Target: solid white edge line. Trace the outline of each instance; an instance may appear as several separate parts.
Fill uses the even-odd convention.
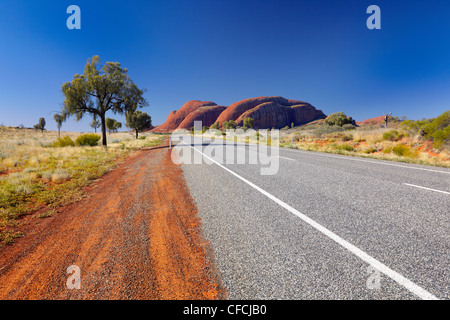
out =
[[[449,194],[450,196],[450,192],[434,189],[425,187],[412,184],[406,183],[402,183],[405,185],[414,187],[423,189],[433,191],[442,193],[447,194]]]
[[[317,230],[336,242],[359,258],[407,289],[422,299],[427,300],[439,300],[438,298],[429,292],[422,288],[403,276],[369,255],[357,247],[337,235],[297,210],[271,194],[224,166],[194,147],[189,146],[217,165],[252,187],[276,203],[292,213]]]
[[[290,158],[281,156],[277,156],[280,158],[292,161],[296,161],[297,160]]]
[[[381,162],[384,161],[390,161],[388,160],[382,160],[382,159],[375,161],[364,159],[358,158],[351,156],[342,155],[340,156],[336,156],[324,153],[319,152],[309,151],[299,149],[295,150],[289,149],[282,149],[286,151],[305,153],[313,155],[334,158],[346,160],[350,160],[364,162],[373,163],[375,164],[386,165],[405,168],[412,169],[420,170],[439,173],[450,174],[450,171],[443,171],[430,169],[426,168],[422,168],[410,166],[400,165],[391,163]]]
[[[393,166],[398,167],[426,171],[439,173],[450,174],[450,171],[443,171],[425,168],[421,168],[412,166],[408,166],[391,163],[383,162],[384,161],[388,161],[390,160],[376,159],[371,160],[363,158],[357,158],[356,156],[340,155],[335,155],[327,154],[323,152],[315,151],[310,151],[299,149],[292,149],[279,147],[279,150],[295,152],[305,153],[313,155],[341,159],[346,160],[350,160],[364,162],[376,164]],[[251,146],[258,146],[258,144],[247,144],[243,145],[238,145],[242,147]]]

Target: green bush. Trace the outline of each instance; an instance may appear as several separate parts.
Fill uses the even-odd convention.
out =
[[[75,146],[75,144],[73,140],[68,136],[66,136],[62,138],[58,138],[57,141],[52,144],[52,147],[60,147]]]
[[[407,146],[402,144],[396,144],[396,145],[384,148],[382,152],[385,154],[389,154],[392,153],[398,156],[411,158],[415,158],[417,155],[416,153]]]
[[[355,130],[356,128],[353,124],[347,123],[348,124],[345,124],[341,127],[345,130]]]
[[[99,135],[93,134],[85,134],[81,135],[76,139],[75,144],[81,146],[97,146],[99,141],[101,137]]]
[[[388,131],[383,133],[383,137],[382,135],[383,140],[394,141],[398,140],[399,138],[399,132],[396,130],[390,130]]]
[[[436,118],[419,120],[415,121],[410,120],[404,121],[402,125],[408,130],[413,133],[418,135],[424,139],[433,141],[433,146],[439,149],[449,142],[450,111],[445,111],[440,115]]]
[[[383,148],[382,152],[385,154],[389,154],[391,153],[393,148],[390,146]]]
[[[243,121],[243,126],[246,128],[253,128],[254,124],[254,119],[250,117],[246,117]]]
[[[231,129],[236,129],[236,124],[234,120],[231,120],[223,122],[222,126],[224,130]]]
[[[216,122],[210,126],[210,129],[214,129],[218,130],[220,127],[218,120],[217,122]]]
[[[445,144],[449,144],[450,142],[450,126],[448,126],[441,130],[436,131],[432,134],[433,142],[433,146],[437,149],[442,149]]]
[[[342,151],[342,150],[345,151],[350,151],[348,152],[354,151],[354,147],[347,143],[345,143],[341,145],[336,145],[336,149]]]
[[[341,137],[342,141],[349,141],[353,140],[353,135],[351,134],[348,134],[344,135]]]
[[[341,127],[346,124],[353,124],[353,120],[351,117],[347,117],[344,112],[336,112],[338,113],[334,113],[326,117],[324,121],[324,124],[330,126],[339,126]]]
[[[369,147],[368,149],[364,150],[364,153],[369,154],[377,152],[377,149],[374,147]]]
[[[415,153],[407,146],[402,144],[398,144],[392,147],[392,153],[393,153],[398,156],[409,157],[411,158],[415,156]]]

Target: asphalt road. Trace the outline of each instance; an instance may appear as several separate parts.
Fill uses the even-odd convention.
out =
[[[210,140],[196,141],[195,145],[178,144],[185,155],[192,153],[191,162],[198,156],[203,160],[200,164],[183,163],[184,176],[199,210],[204,235],[211,244],[222,279],[231,299],[449,299],[449,247],[450,169],[287,149],[274,149],[272,169],[277,168],[275,175],[261,175],[261,168],[269,166],[260,163],[248,164],[258,152],[258,146],[241,144],[222,146],[212,154],[211,146],[218,143]],[[224,158],[234,153],[234,164]],[[239,157],[247,161],[237,164]]]

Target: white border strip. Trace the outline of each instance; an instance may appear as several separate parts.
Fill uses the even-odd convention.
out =
[[[447,194],[449,194],[450,196],[450,192],[434,189],[425,187],[412,184],[406,183],[402,183],[405,185],[414,187],[423,189],[433,191],[442,193]]]
[[[417,167],[411,166],[401,165],[392,163],[388,163],[389,160],[382,160],[384,159],[374,160],[374,161],[361,158],[356,157],[358,156],[335,155],[327,154],[322,152],[314,151],[309,151],[298,149],[295,150],[286,148],[282,150],[296,152],[307,154],[327,157],[340,159],[345,160],[350,160],[364,162],[373,163],[375,164],[386,165],[405,168],[412,169],[420,170],[439,173],[450,174],[450,171],[443,171]],[[387,162],[382,162],[385,161]]]
[[[369,255],[360,249],[345,240],[313,220],[279,199],[241,176],[229,169],[219,163],[199,150],[191,146],[189,146],[217,165],[252,187],[279,205],[292,213],[317,230],[336,242],[359,258],[407,289],[414,294],[424,300],[438,300],[438,298],[429,292],[422,288],[403,276]]]
[[[290,158],[281,156],[277,156],[280,158],[292,161],[296,161],[297,160]]]

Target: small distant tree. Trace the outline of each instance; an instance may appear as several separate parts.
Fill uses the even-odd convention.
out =
[[[114,126],[114,132],[117,132],[118,130],[118,129],[122,128],[122,123],[117,121],[115,121]]]
[[[218,120],[217,122],[216,122],[210,126],[210,129],[217,129],[217,131],[220,127]]]
[[[62,114],[58,114],[58,113],[54,115],[54,119],[56,123],[58,131],[58,138],[60,138],[60,129],[65,119],[65,116]]]
[[[236,128],[236,124],[234,120],[228,120],[230,121],[226,121],[222,123],[222,127],[226,130],[227,129],[234,129]]]
[[[246,117],[243,121],[243,126],[246,128],[253,128],[254,124],[254,119],[250,117]]]
[[[150,129],[152,125],[151,118],[147,113],[139,111],[135,111],[133,112],[128,112],[125,114],[126,122],[126,126],[135,130],[136,135],[136,139],[138,139],[138,133],[141,132],[146,129]]]
[[[117,125],[116,123],[118,122],[114,119],[110,118],[106,118],[105,124],[106,122],[106,128],[108,129],[109,133],[114,132],[116,129]]]
[[[98,129],[101,125],[100,121],[94,119],[91,123],[90,125],[94,130],[96,134],[97,127]]]
[[[38,124],[34,125],[34,128],[37,130],[41,130],[41,132],[43,132],[45,128],[46,123],[45,118],[40,118]]]

